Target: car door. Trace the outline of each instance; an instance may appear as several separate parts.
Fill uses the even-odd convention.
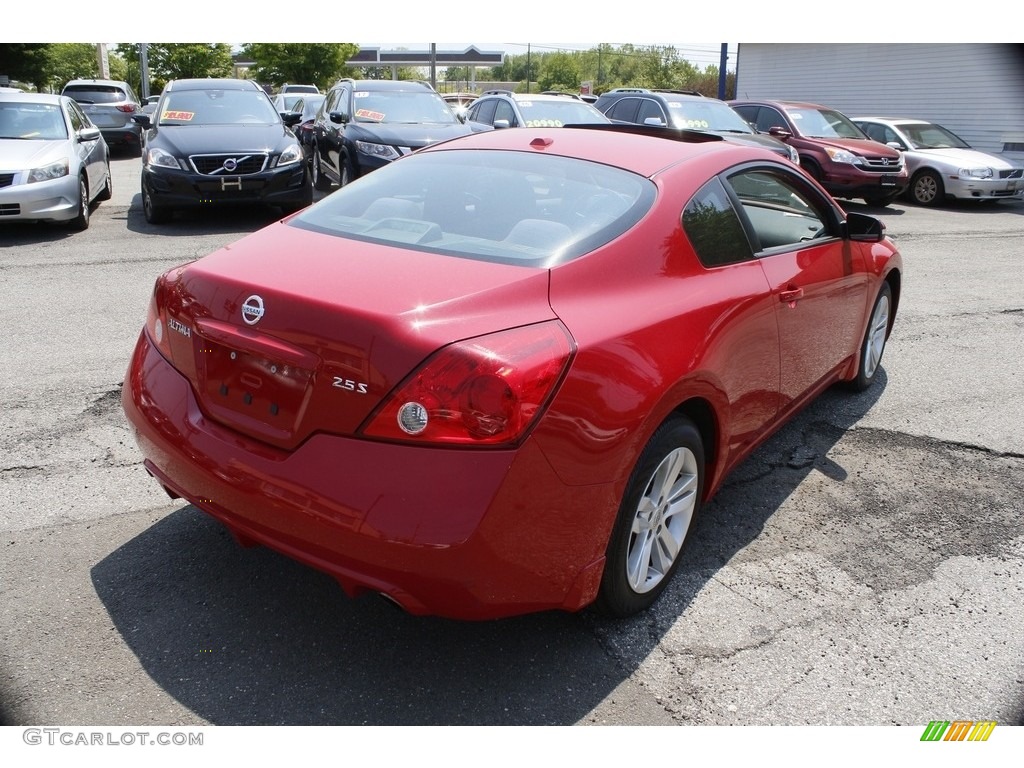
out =
[[[349,114],[348,103],[346,99],[347,91],[341,86],[330,91],[323,106],[322,119],[317,121],[317,150],[320,157],[322,169],[327,176],[335,181],[340,181],[340,154],[344,121],[347,122]],[[342,122],[336,122],[335,116],[339,117]]]
[[[106,175],[109,171],[107,163],[105,142],[100,138],[82,142],[78,138],[81,129],[94,126],[77,103],[71,101],[66,105],[71,128],[71,139],[86,171],[90,195],[94,197],[106,185]]]
[[[779,332],[781,409],[797,403],[834,374],[858,349],[862,331],[868,283],[864,259],[859,245],[841,237],[841,217],[834,205],[798,175],[782,167],[754,165],[729,173],[726,182],[735,196],[753,248],[766,277],[773,297]]]
[[[780,379],[779,333],[771,291],[763,270],[751,247],[733,197],[719,178],[713,178],[699,189],[687,203],[682,214],[683,229],[705,272],[684,285],[687,292],[697,292],[709,312],[718,314],[719,319],[711,323],[712,330],[706,341],[705,365],[714,372],[721,389],[729,400],[728,433],[723,435],[730,456],[738,456],[752,446],[774,420],[778,411],[778,391]]]

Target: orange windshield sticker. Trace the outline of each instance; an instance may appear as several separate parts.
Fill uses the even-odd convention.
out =
[[[383,121],[385,116],[384,113],[379,112],[367,109],[359,109],[355,111],[355,117],[378,121]]]
[[[174,120],[191,121],[194,117],[194,112],[182,111],[168,111],[163,112],[162,119],[167,120]]]

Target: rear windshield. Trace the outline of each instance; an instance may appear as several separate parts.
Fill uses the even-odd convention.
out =
[[[126,92],[117,86],[102,86],[89,84],[91,85],[69,85],[64,89],[63,94],[82,104],[108,104],[124,102],[128,100]]]
[[[379,243],[478,260],[546,267],[572,260],[612,240],[635,224],[648,211],[655,197],[655,187],[650,180],[617,168],[571,158],[512,151],[452,150],[410,155],[347,185],[290,221],[290,225],[350,239]]]
[[[281,119],[269,98],[260,90],[243,90],[210,89],[204,90],[176,91],[167,95],[158,118],[159,125],[182,125],[269,124],[279,123]]]

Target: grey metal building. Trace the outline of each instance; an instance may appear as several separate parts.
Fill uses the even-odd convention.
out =
[[[977,149],[1004,154],[1010,158],[1024,162],[1024,45],[987,43],[943,44],[920,43],[892,44],[742,43],[737,48],[736,98],[786,99],[807,101],[833,107],[850,116],[877,116],[922,118],[937,122],[952,130]]]

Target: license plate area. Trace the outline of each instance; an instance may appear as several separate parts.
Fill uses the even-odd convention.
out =
[[[206,338],[199,353],[199,368],[202,385],[203,400],[215,418],[247,431],[264,436],[284,439],[293,433],[305,408],[312,371],[274,357],[235,348]]]
[[[896,175],[882,175],[880,178],[880,185],[883,187],[896,187],[898,178]]]

